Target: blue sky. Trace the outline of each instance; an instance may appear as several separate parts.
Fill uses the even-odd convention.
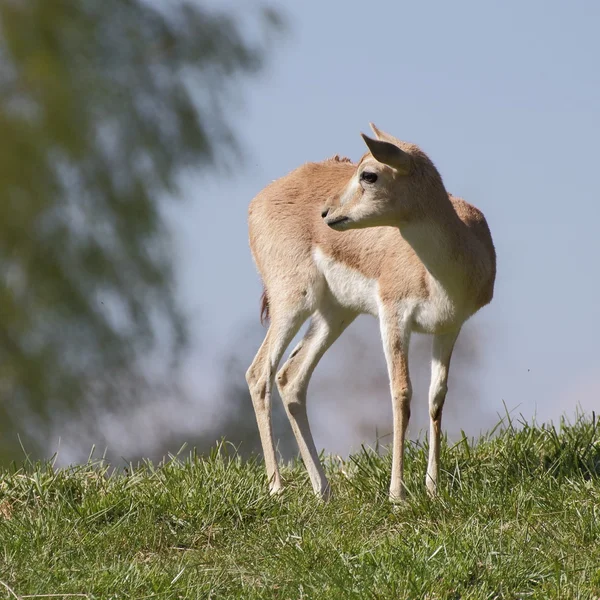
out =
[[[318,2],[280,3],[291,30],[274,49],[267,68],[255,79],[240,85],[241,107],[231,117],[246,153],[244,162],[227,173],[190,177],[185,188],[188,201],[176,216],[180,290],[193,318],[193,348],[186,368],[190,385],[207,390],[219,389],[213,373],[215,359],[239,339],[240,329],[256,319],[260,284],[248,250],[246,217],[248,203],[261,188],[304,162],[323,159],[337,152],[358,160],[365,148],[358,132],[368,132],[368,121],[400,138],[420,145],[436,163],[448,190],[481,208],[487,217],[499,256],[495,299],[466,325],[480,337],[478,365],[460,374],[476,381],[481,403],[494,412],[507,407],[542,420],[573,413],[578,402],[585,410],[600,409],[600,368],[597,350],[600,333],[599,273],[600,241],[596,231],[600,217],[600,187],[597,174],[600,155],[600,4],[594,1],[414,2]],[[324,360],[314,378],[335,377]],[[451,387],[448,400],[459,415],[461,398],[453,396]],[[328,447],[327,434],[316,430],[317,445]],[[361,342],[343,335],[336,345]],[[198,402],[218,402],[210,392]],[[426,398],[414,396],[413,403],[426,406]],[[248,3],[226,2],[242,11]],[[318,417],[318,398],[309,410]],[[364,326],[378,332],[375,321]],[[336,410],[344,411],[342,398]]]

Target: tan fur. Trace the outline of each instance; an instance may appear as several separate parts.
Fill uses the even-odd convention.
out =
[[[496,268],[493,242],[483,213],[463,200],[449,195],[434,164],[417,146],[403,142],[372,127],[379,140],[364,139],[371,149],[356,164],[338,155],[319,163],[308,163],[270,184],[252,200],[249,209],[249,245],[266,290],[263,308],[270,309],[271,327],[247,375],[259,425],[272,492],[282,488],[275,458],[270,421],[270,395],[274,373],[284,350],[304,320],[313,314],[312,326],[280,372],[278,384],[315,491],[325,497],[330,492],[310,435],[305,407],[307,382],[320,357],[360,311],[379,315],[390,376],[394,415],[394,459],[390,497],[397,499],[403,497],[403,445],[410,412],[411,387],[406,356],[411,330],[435,334],[440,343],[434,349],[434,377],[430,397],[434,442],[428,470],[428,488],[434,493],[437,482],[441,412],[445,397],[448,366],[454,342],[464,321],[492,299]],[[360,305],[360,301],[375,289],[377,307]],[[362,171],[377,174],[377,181],[369,185],[362,179]],[[332,277],[342,286],[336,294]],[[390,160],[390,165],[377,161],[373,153],[383,160]],[[400,152],[398,162],[394,162],[394,152]]]
[[[249,230],[250,248],[264,283],[267,297],[271,287],[279,287],[292,280],[299,289],[299,281],[309,286],[318,276],[312,257],[312,249],[318,244],[328,255],[371,278],[379,280],[384,298],[393,298],[413,296],[425,297],[428,292],[425,267],[398,229],[387,226],[338,232],[328,227],[320,216],[324,201],[335,196],[356,170],[357,164],[329,160],[319,163],[308,163],[269,185],[251,202],[249,209]],[[466,293],[471,299],[473,313],[492,300],[495,275],[495,253],[488,227],[482,212],[462,199],[448,195],[449,203],[458,218],[455,222],[458,252],[464,255],[477,254],[480,245],[488,254],[466,266],[465,278],[468,289]],[[281,260],[290,261],[284,274],[279,267]]]

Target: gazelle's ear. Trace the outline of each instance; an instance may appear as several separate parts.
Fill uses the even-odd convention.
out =
[[[395,137],[387,133],[376,127],[374,123],[370,122],[369,124],[376,138],[381,141],[386,141],[394,144],[398,142]]]
[[[381,140],[383,136],[384,135],[382,131],[377,128],[374,123],[370,122],[369,124],[371,129],[375,135],[375,137],[379,140]]]
[[[400,173],[406,175],[410,173],[412,162],[411,156],[392,143],[386,141],[376,140],[369,137],[361,133],[361,135],[373,157],[378,161],[395,169]]]

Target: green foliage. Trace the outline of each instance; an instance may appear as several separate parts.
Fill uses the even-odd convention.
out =
[[[135,359],[153,348],[159,323],[163,342],[175,352],[184,342],[184,321],[174,295],[171,247],[163,216],[164,201],[175,198],[181,169],[222,163],[224,149],[236,149],[224,112],[240,74],[258,70],[277,16],[264,10],[255,43],[245,39],[232,16],[205,10],[195,1],[168,2],[168,11],[144,0],[110,0],[75,2],[68,0],[0,0],[0,389],[2,393],[0,439],[4,444],[17,416],[29,409],[29,424],[42,428],[48,418],[95,391],[107,404],[125,380],[135,378]],[[113,378],[119,385],[110,392],[106,387]]]
[[[98,463],[67,470],[56,470],[49,464],[36,464],[4,471],[0,477],[0,579],[18,595],[84,593],[90,598],[395,598],[591,598],[600,595],[600,431],[595,420],[580,419],[573,425],[562,423],[559,428],[525,425],[517,430],[510,425],[492,437],[443,446],[443,475],[440,496],[432,501],[424,490],[427,447],[414,443],[408,450],[407,479],[410,500],[395,508],[386,499],[391,457],[365,449],[346,462],[331,459],[328,464],[335,498],[325,505],[314,499],[304,470],[298,462],[287,466],[283,472],[287,487],[281,498],[268,496],[263,465],[254,459],[244,463],[225,442],[204,459],[195,455],[156,466],[147,463],[119,474]]]

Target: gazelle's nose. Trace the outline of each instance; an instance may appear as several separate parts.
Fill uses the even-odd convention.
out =
[[[326,207],[325,209],[324,207],[321,213],[321,217],[323,218],[327,217],[328,214],[330,210],[330,208]]]

